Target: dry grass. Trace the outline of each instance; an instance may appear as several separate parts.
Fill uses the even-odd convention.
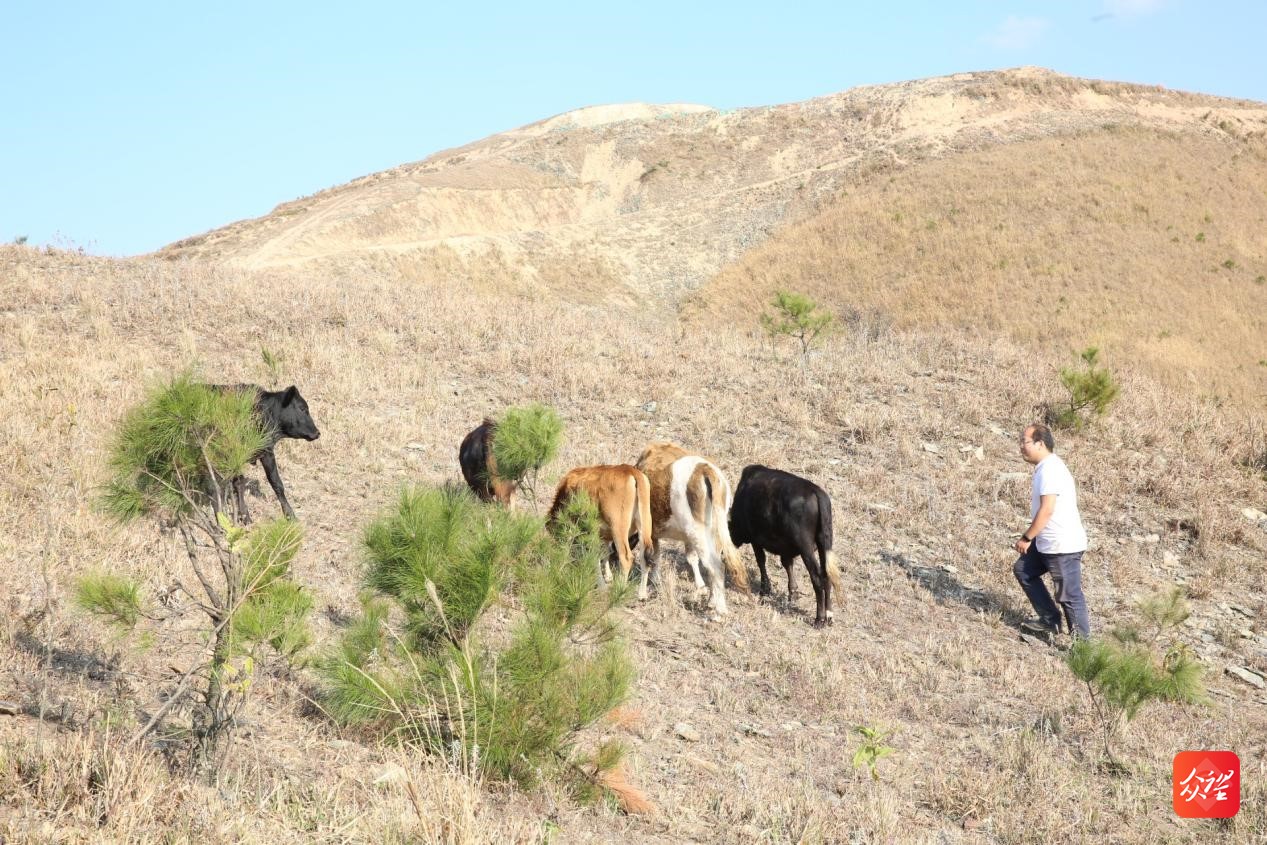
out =
[[[1263,781],[1267,703],[1221,669],[1265,660],[1266,533],[1240,514],[1267,501],[1267,481],[1238,462],[1253,460],[1248,419],[1228,407],[1171,394],[1126,364],[1123,397],[1106,424],[1058,443],[1078,479],[1093,543],[1085,577],[1097,625],[1123,620],[1135,596],[1183,579],[1198,589],[1195,624],[1184,632],[1210,665],[1213,707],[1146,709],[1121,742],[1128,773],[1102,771],[1093,712],[1054,652],[1021,644],[1012,624],[1028,611],[1010,573],[1009,541],[1023,525],[1028,482],[1013,441],[1037,401],[1058,396],[1057,359],[951,329],[897,332],[870,325],[836,337],[805,366],[740,330],[656,323],[626,313],[359,279],[356,285],[314,278],[275,283],[186,263],[116,262],[4,247],[0,252],[0,444],[0,597],[0,697],[20,703],[25,715],[0,718],[0,835],[11,841],[626,841],[671,842],[1196,841],[1221,833],[1245,842],[1267,835]],[[807,579],[796,607],[734,598],[732,618],[709,625],[682,581],[627,614],[640,679],[627,709],[596,729],[631,745],[625,776],[659,811],[630,817],[610,807],[575,808],[549,789],[529,796],[476,785],[438,762],[366,745],[311,715],[305,674],[263,673],[230,764],[214,788],[173,776],[151,751],[119,745],[181,657],[164,649],[136,654],[70,608],[67,591],[78,573],[103,565],[140,577],[157,590],[183,574],[182,554],[148,526],[116,530],[90,509],[111,426],[147,385],[193,360],[216,381],[269,381],[259,347],[283,356],[279,384],[299,383],[324,434],[320,442],[283,444],[278,462],[308,537],[294,573],[317,597],[319,639],[332,638],[340,614],[355,610],[362,528],[407,482],[456,479],[456,444],[483,415],[529,399],[550,403],[565,416],[567,441],[553,474],[577,465],[631,460],[649,440],[669,438],[708,452],[734,480],[747,462],[766,462],[811,476],[832,493],[845,589],[833,630],[812,631]],[[1247,772],[1242,815],[1229,827],[1176,822],[1169,808],[1169,761],[1175,751],[1199,747],[1236,749]],[[850,767],[857,724],[889,727],[896,754],[879,762],[880,781]],[[1232,619],[1227,601],[1251,608],[1254,638],[1202,636]],[[699,743],[676,736],[679,721],[695,727]]]
[[[1125,128],[1105,164],[1123,160],[1130,176],[1095,196],[1109,205],[1088,210],[1094,220],[1136,199],[1155,216],[1167,210],[1151,202],[1150,154],[1140,132],[1169,132],[1192,142],[1179,157],[1202,188],[1225,154],[1203,155],[1220,141],[1260,145],[1267,134],[1267,108],[1260,104],[1148,87],[1067,77],[1037,68],[1017,68],[862,87],[802,102],[723,111],[644,108],[600,110],[611,122],[573,115],[506,132],[283,204],[269,214],[186,239],[161,251],[168,258],[212,261],[258,271],[271,268],[355,281],[368,275],[404,280],[435,279],[488,291],[531,293],[590,304],[600,301],[667,310],[791,222],[813,215],[846,189],[881,190],[904,169],[941,159],[954,174],[954,160],[972,152],[1048,138],[1048,147],[1113,126]],[[1040,221],[1053,213],[1026,184],[1054,185],[1053,198],[1065,196],[1061,156],[1027,158],[1024,150],[994,159],[1006,166],[959,180],[953,193],[937,191],[947,180],[899,179],[927,215],[906,216],[911,225],[944,224],[942,236],[991,241],[997,216],[975,207],[1001,196],[1005,212],[1017,188],[1021,204],[1039,204]],[[1191,238],[1190,219],[1212,211],[1220,239],[1229,227],[1258,225],[1260,203],[1232,209],[1232,219],[1197,191],[1188,217],[1159,220]],[[880,233],[897,238],[895,257],[907,257],[909,233]],[[968,213],[949,226],[944,220],[953,205]],[[1082,244],[1072,243],[1055,256],[1078,255]],[[880,217],[908,208],[885,202]],[[881,252],[877,273],[896,265]],[[1111,214],[1103,224],[1112,237],[1117,225]],[[1076,195],[1071,207],[1079,210],[1089,201]],[[1213,266],[1235,257],[1208,255]],[[1246,193],[1261,185],[1261,166]],[[872,255],[872,245],[864,240],[859,255]],[[996,258],[1020,258],[1013,249]]]
[[[321,749],[321,756],[305,765],[289,759],[284,767],[275,760],[283,740],[263,741],[248,733],[214,787],[173,775],[160,757],[117,738],[88,731],[65,734],[43,744],[23,736],[0,746],[0,791],[10,802],[0,813],[0,835],[6,842],[251,843],[294,842],[475,843],[543,841],[547,829],[532,816],[499,815],[497,808],[470,778],[426,764],[399,752],[304,742],[306,750]]]
[[[1260,406],[1267,393],[1267,258],[1262,233],[1267,222],[1262,198],[1267,191],[1267,141],[1221,133],[1173,133],[1111,125],[1098,131],[988,147],[861,178],[814,215],[781,231],[728,267],[686,304],[686,313],[748,321],[780,288],[805,293],[843,314],[879,312],[903,327],[949,326],[1003,334],[1034,348],[1065,353],[1097,343],[1110,367],[1128,362],[1192,395],[1230,394]]]

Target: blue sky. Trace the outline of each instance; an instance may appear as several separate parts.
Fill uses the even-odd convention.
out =
[[[0,77],[6,88],[0,115],[0,243],[19,237],[104,255],[135,255],[240,219],[265,214],[279,203],[577,107],[618,102],[692,102],[727,108],[797,101],[858,86],[978,70],[1037,64],[1063,73],[1267,101],[1267,64],[1259,58],[1267,25],[1267,3],[1182,0],[1065,0],[1061,2],[886,2],[854,8],[841,2],[707,3],[644,1],[608,12],[600,6],[549,2],[472,4],[275,2],[193,4],[8,0],[0,17]]]

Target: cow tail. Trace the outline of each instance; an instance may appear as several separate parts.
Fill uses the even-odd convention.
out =
[[[732,587],[745,594],[751,594],[747,571],[730,536],[728,526],[728,504],[724,488],[721,483],[714,483],[716,476],[712,473],[705,473],[705,481],[710,506],[705,511],[712,523],[710,527],[716,544],[724,562],[725,568],[730,578]]]
[[[650,505],[650,489],[649,480],[643,472],[637,470],[635,477],[637,506],[640,526],[639,530],[641,543],[643,550],[643,565],[650,568],[654,563],[653,526]]]
[[[830,499],[825,492],[820,490],[817,495],[818,500],[819,522],[818,532],[816,538],[819,556],[833,590],[839,594],[843,594],[841,575],[832,547],[833,541],[832,509]]]
[[[556,521],[560,513],[566,505],[571,491],[567,489],[566,476],[558,485],[553,502],[548,512],[546,520],[547,527],[553,525]]]

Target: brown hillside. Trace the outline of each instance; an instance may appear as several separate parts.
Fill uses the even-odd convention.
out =
[[[797,104],[723,113],[696,106],[609,106],[569,113],[320,193],[126,262],[0,245],[0,842],[403,843],[974,843],[1263,841],[1267,828],[1267,662],[1267,422],[1209,392],[1262,390],[1264,147],[1267,106],[1020,69],[865,88]],[[409,485],[456,481],[459,440],[483,417],[528,400],[551,404],[565,419],[565,446],[541,476],[538,508],[571,466],[632,461],[651,440],[673,440],[708,454],[733,481],[754,461],[810,476],[831,494],[842,581],[833,628],[813,630],[807,574],[790,604],[781,567],[771,566],[775,598],[730,596],[731,616],[712,622],[695,601],[679,544],[665,543],[663,588],[620,613],[638,674],[630,700],[583,740],[618,739],[630,749],[622,774],[658,811],[629,817],[607,804],[581,808],[554,785],[518,792],[412,748],[388,746],[325,719],[314,668],[260,659],[227,762],[211,786],[167,766],[163,741],[131,739],[205,646],[197,630],[178,624],[140,649],[74,607],[76,580],[98,569],[134,577],[166,611],[191,610],[178,585],[195,581],[179,537],[150,523],[113,526],[93,506],[114,426],[151,384],[191,365],[208,381],[301,387],[323,436],[279,444],[278,461],[305,536],[293,574],[314,599],[315,654],[330,647],[360,607],[364,528]],[[1010,569],[1029,494],[1015,435],[1061,389],[1054,375],[1072,347],[1100,341],[1124,389],[1107,422],[1057,440],[1075,476],[1090,540],[1084,578],[1096,631],[1134,622],[1138,599],[1181,584],[1193,610],[1172,641],[1202,661],[1208,706],[1148,705],[1113,741],[1124,767],[1107,763],[1096,707],[1051,646],[1020,639],[1018,622],[1031,614]],[[1169,803],[1172,754],[1197,747],[1235,749],[1245,771],[1241,814],[1226,823],[1177,820]],[[754,317],[776,286],[809,292],[851,319],[806,360],[761,338]],[[888,731],[876,778],[853,762],[861,725]],[[190,715],[178,707],[163,725],[177,745]],[[1166,385],[1177,365],[1201,387]],[[256,515],[279,512],[266,484]],[[515,598],[492,611],[509,622]]]
[[[684,305],[694,319],[720,316],[751,325],[777,289],[799,290],[843,313],[876,312],[902,326],[954,325],[1064,352],[1091,344],[1102,346],[1109,362],[1133,361],[1189,390],[1233,393],[1261,404],[1267,389],[1267,141],[1226,124],[1219,131],[1165,130],[1113,123],[1073,135],[1027,140],[939,158],[857,180],[815,215],[783,229],[725,269]]]
[[[1267,835],[1267,693],[1251,684],[1267,672],[1267,447],[1263,424],[1122,367],[1126,388],[1108,424],[1058,442],[1075,475],[1091,541],[1085,581],[1096,630],[1131,622],[1136,599],[1179,583],[1188,587],[1193,615],[1176,635],[1205,665],[1209,706],[1147,706],[1114,744],[1126,767],[1105,766],[1096,708],[1051,647],[1021,641],[1016,624],[1030,613],[1012,575],[1011,541],[1024,526],[1029,478],[1015,439],[1037,400],[1055,394],[1054,357],[953,327],[898,332],[866,321],[802,363],[729,325],[705,333],[611,309],[367,278],[360,286],[310,273],[274,285],[252,272],[190,262],[118,261],[0,246],[0,800],[0,839],[7,843],[743,843],[1254,842]],[[833,628],[813,630],[807,575],[798,570],[799,600],[787,604],[781,567],[771,566],[776,597],[762,601],[731,594],[732,616],[712,623],[691,599],[690,576],[678,545],[666,542],[664,588],[621,614],[638,674],[630,702],[595,732],[628,745],[627,779],[660,809],[652,816],[626,816],[609,806],[578,807],[556,788],[516,793],[410,749],[380,744],[321,716],[313,669],[260,660],[227,763],[212,786],[167,769],[159,742],[128,743],[203,645],[197,630],[178,628],[137,649],[74,607],[78,577],[99,569],[134,577],[167,611],[190,607],[174,585],[195,582],[179,538],[149,523],[114,527],[92,507],[114,425],[150,384],[192,362],[216,382],[299,383],[323,432],[316,443],[282,442],[277,459],[306,536],[293,573],[315,599],[316,649],[326,649],[358,608],[365,525],[396,500],[400,484],[455,481],[459,439],[486,414],[532,399],[549,403],[565,417],[565,447],[542,477],[541,506],[554,480],[572,466],[632,460],[650,440],[671,439],[708,453],[733,481],[750,461],[780,466],[818,480],[834,499],[835,548],[844,578]],[[1199,748],[1235,749],[1245,771],[1241,813],[1228,823],[1176,820],[1169,800],[1173,752]],[[862,725],[889,731],[877,779],[852,763]],[[176,710],[165,725],[174,742],[189,714]],[[272,495],[251,505],[257,516],[279,512]],[[275,373],[261,363],[260,348],[273,352]]]
[[[669,307],[782,227],[831,201],[843,188],[881,179],[919,162],[1023,141],[1084,134],[1107,123],[1173,132],[1196,138],[1261,133],[1267,122],[1267,106],[1132,85],[1074,79],[1031,67],[1003,72],[976,73],[864,88],[799,103],[722,112],[698,106],[603,106],[571,112],[279,206],[273,213],[178,242],[159,253],[166,258],[207,258],[250,270],[288,269],[354,278],[373,276],[436,283],[466,282],[487,290],[547,291],[568,300],[632,302]],[[1015,173],[998,172],[987,191],[1013,185]],[[1120,140],[1128,148],[1136,137],[1127,133]]]

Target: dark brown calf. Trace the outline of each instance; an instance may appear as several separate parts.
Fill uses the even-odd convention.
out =
[[[459,451],[459,462],[463,476],[469,486],[482,501],[489,502],[494,500],[513,510],[514,506],[514,495],[518,485],[515,481],[503,479],[498,476],[492,445],[497,423],[486,417],[480,426],[468,433],[461,443]]]

